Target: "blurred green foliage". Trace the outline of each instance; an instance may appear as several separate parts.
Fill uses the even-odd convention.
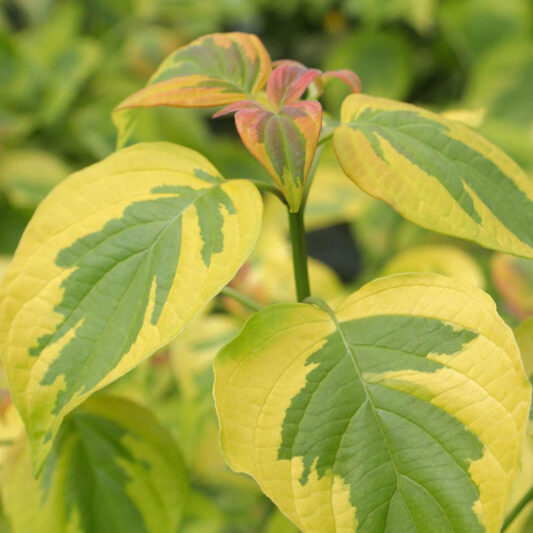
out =
[[[365,93],[420,103],[436,110],[483,110],[484,119],[478,130],[513,156],[533,178],[533,4],[528,0],[24,0],[0,0],[0,255],[12,254],[30,216],[46,192],[70,172],[102,159],[114,150],[116,135],[110,112],[122,99],[142,87],[156,67],[172,50],[205,33],[237,30],[258,33],[275,59],[290,57],[322,69],[351,68],[360,75]],[[190,450],[185,454],[191,474],[193,489],[182,532],[289,532],[295,530],[250,481],[226,470],[216,449],[216,425],[210,392],[211,369],[201,365],[189,368],[190,379],[201,384],[192,403],[181,373],[172,372],[177,360],[171,349],[137,369],[115,386],[117,391],[151,407],[184,447],[198,448],[214,455],[206,465]],[[384,204],[370,199],[362,203],[359,197],[345,209],[358,215],[348,222],[361,263],[353,268],[353,288],[378,275],[392,257],[408,248],[424,244],[451,244],[469,252],[487,277],[488,291],[496,298],[502,313],[513,326],[519,321],[505,301],[505,285],[515,286],[500,271],[496,289],[491,279],[491,252],[414,226]],[[195,148],[205,154],[226,177],[268,179],[259,164],[243,149],[230,121],[211,121],[209,111],[165,109],[139,111],[130,142],[165,140]],[[327,89],[324,99],[325,109],[336,116],[347,89],[335,81]],[[333,207],[329,218],[318,198],[321,228],[340,223]],[[198,350],[182,349],[194,359]],[[204,426],[208,436],[193,433]],[[8,531],[0,516],[0,531]],[[344,195],[337,179],[331,182]],[[223,468],[223,481],[214,481]]]

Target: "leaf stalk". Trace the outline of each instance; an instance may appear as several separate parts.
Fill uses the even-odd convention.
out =
[[[245,294],[230,287],[228,285],[222,289],[221,294],[231,298],[249,309],[254,312],[262,310],[263,306],[253,299]]]

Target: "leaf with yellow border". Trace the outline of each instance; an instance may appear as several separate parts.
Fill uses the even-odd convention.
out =
[[[221,429],[221,445],[231,468],[250,474],[283,512],[305,533],[362,532],[393,531],[498,532],[517,467],[531,396],[531,387],[526,378],[512,332],[497,314],[495,304],[487,294],[462,281],[433,274],[402,274],[374,280],[352,295],[333,312],[323,304],[295,303],[274,305],[253,315],[237,338],[218,353],[215,363],[215,396]]]
[[[170,435],[146,410],[126,400],[104,395],[93,397],[67,417],[55,443],[42,475],[36,482],[32,475],[28,442],[25,436],[11,448],[6,462],[2,486],[3,503],[14,533],[38,532],[43,533],[174,533],[178,530],[188,492],[188,485],[181,455]]]
[[[0,350],[14,400],[30,435],[35,470],[39,472],[63,417],[92,393],[126,373],[173,338],[232,278],[253,249],[259,232],[262,210],[261,198],[255,186],[246,181],[225,181],[205,158],[192,150],[165,143],[137,144],[118,152],[104,160],[67,178],[42,203],[29,224],[0,287]]]
[[[464,125],[413,105],[365,95],[350,95],[344,102],[342,108],[342,124],[334,133],[334,147],[342,167],[347,176],[366,192],[388,203],[406,218],[428,229],[474,241],[486,247],[528,257],[533,257],[533,181],[501,150]]]

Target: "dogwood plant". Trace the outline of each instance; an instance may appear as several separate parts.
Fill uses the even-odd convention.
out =
[[[216,356],[214,394],[219,419],[221,449],[231,469],[251,475],[277,507],[303,532],[499,532],[516,472],[532,394],[512,331],[499,316],[489,295],[465,281],[435,274],[396,274],[373,280],[334,308],[314,296],[308,280],[304,217],[318,146],[331,142],[347,179],[424,228],[473,241],[488,248],[533,259],[533,183],[509,157],[467,126],[416,106],[361,93],[359,78],[350,71],[321,72],[290,60],[272,62],[260,39],[248,33],[209,34],[178,50],[165,60],[145,88],[118,105],[114,117],[123,141],[134,109],[158,106],[218,108],[214,117],[232,114],[243,144],[271,175],[272,183],[223,177],[205,157],[190,149],[163,142],[132,145],[67,178],[41,203],[25,232],[0,289],[0,347],[12,397],[27,429],[33,466],[45,493],[53,493],[53,506],[65,508],[60,531],[118,531],[116,523],[129,524],[125,531],[176,532],[176,520],[157,521],[157,506],[132,462],[135,458],[171,480],[182,475],[172,450],[162,459],[153,458],[143,432],[152,423],[125,403],[92,399],[69,415],[95,392],[125,374],[171,340],[221,291],[256,309],[239,334]],[[257,187],[283,198],[289,217],[297,301],[262,307],[227,286],[253,250],[262,221],[262,197]],[[119,465],[105,474],[120,487],[126,471],[134,482],[118,500],[115,525],[103,514],[91,522],[83,484],[82,443],[101,451],[92,460],[109,461],[103,441],[111,443]],[[319,99],[325,84],[335,77],[348,84],[353,93],[343,102],[340,120],[324,117]],[[120,444],[123,427],[136,429],[135,419],[143,427],[133,445]],[[53,469],[61,462],[79,474],[78,479],[57,477]],[[76,496],[60,498],[69,487]]]

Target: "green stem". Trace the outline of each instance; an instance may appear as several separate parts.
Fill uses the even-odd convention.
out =
[[[506,517],[501,530],[503,533],[507,529],[528,503],[533,500],[533,487],[531,487],[527,493],[523,497],[515,506]]]
[[[262,310],[263,306],[251,298],[241,292],[234,289],[228,286],[227,286],[222,289],[221,293],[231,298],[240,303],[254,312]]]
[[[307,260],[304,221],[304,210],[302,206],[299,211],[295,213],[288,211],[290,231],[292,246],[293,265],[297,299],[301,302],[306,298],[310,296],[310,290]]]

